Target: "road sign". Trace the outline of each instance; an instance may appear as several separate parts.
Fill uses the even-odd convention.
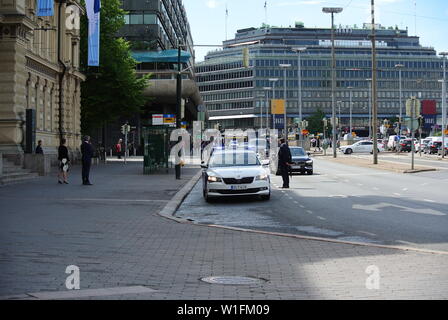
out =
[[[152,125],[163,125],[164,123],[164,115],[162,114],[153,114],[152,117]]]
[[[421,101],[414,97],[412,98],[407,100],[406,103],[406,116],[409,117],[413,116],[415,118],[419,117],[421,113]],[[414,102],[415,100],[415,104]]]

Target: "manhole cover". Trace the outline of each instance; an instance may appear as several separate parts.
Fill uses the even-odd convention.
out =
[[[202,281],[213,284],[234,285],[249,285],[262,283],[264,280],[256,278],[237,276],[213,276],[211,277],[206,277],[201,279]]]

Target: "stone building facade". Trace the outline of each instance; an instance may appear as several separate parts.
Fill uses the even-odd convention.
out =
[[[84,11],[79,0],[56,0],[54,4],[54,16],[46,17],[36,17],[37,0],[0,0],[0,153],[9,157],[15,157],[16,162],[23,162],[25,143],[25,121],[26,109],[34,109],[36,113],[36,141],[43,140],[44,153],[54,161],[61,138],[65,138],[70,151],[76,159],[81,144],[80,119],[81,82],[86,78],[79,70],[79,46],[80,38],[77,20]]]

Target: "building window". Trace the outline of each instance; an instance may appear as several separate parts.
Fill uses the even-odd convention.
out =
[[[143,24],[143,14],[131,14],[130,17],[130,24],[132,25],[141,24],[139,25]]]

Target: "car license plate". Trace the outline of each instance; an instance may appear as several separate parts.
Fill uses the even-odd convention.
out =
[[[299,165],[294,165],[296,166],[291,166],[292,169],[300,169],[303,167]]]
[[[231,188],[231,190],[246,190],[247,188],[247,186],[245,185],[232,185]]]

